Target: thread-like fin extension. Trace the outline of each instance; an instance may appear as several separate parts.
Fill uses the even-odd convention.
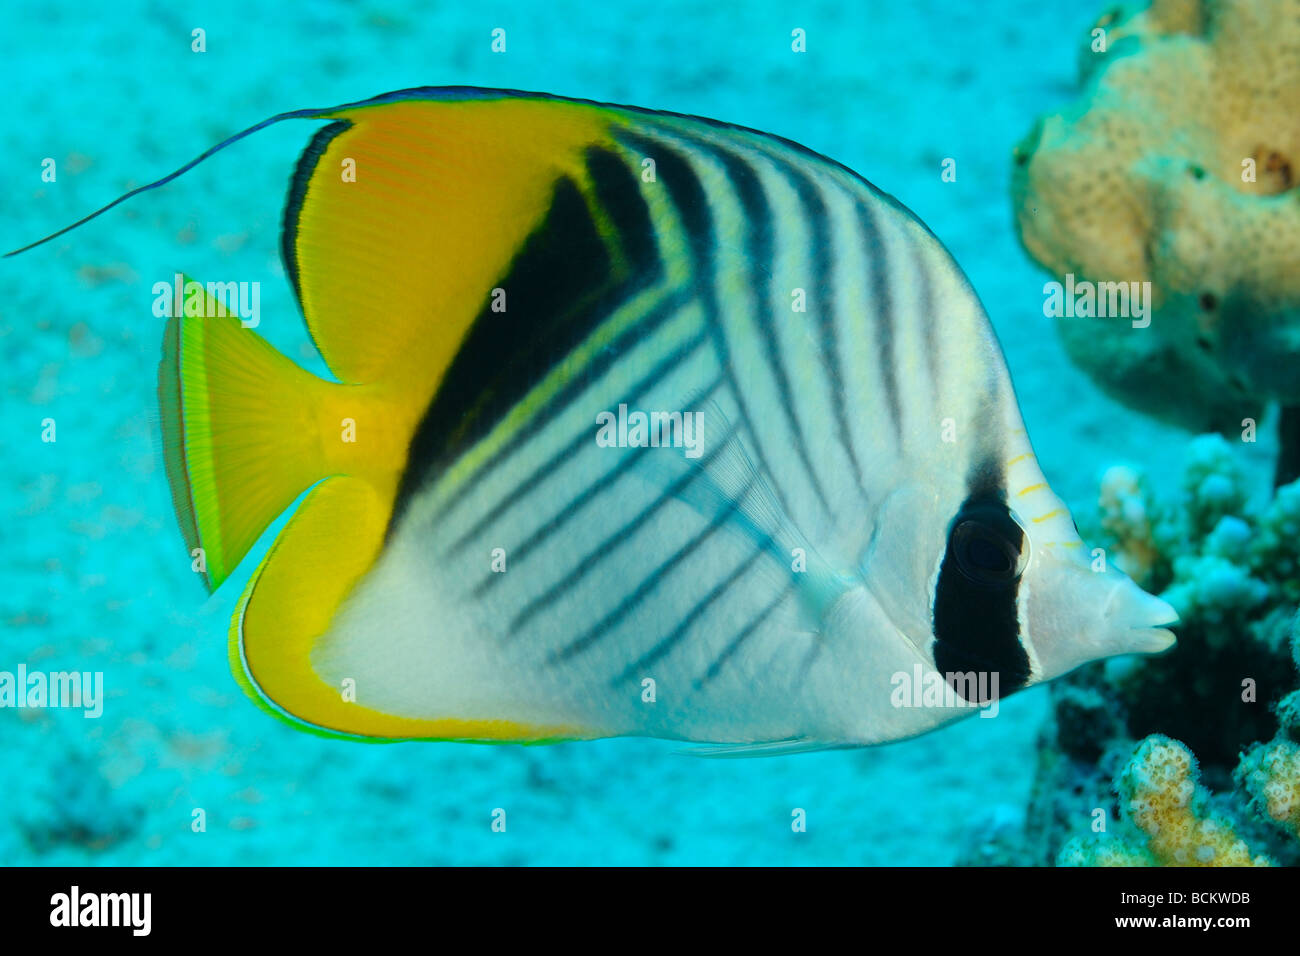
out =
[[[283,113],[273,116],[231,136],[206,150],[202,154],[166,176],[147,184],[131,190],[79,220],[36,241],[4,254],[4,258],[12,257],[47,243],[72,230],[93,220],[124,202],[142,193],[156,189],[169,183],[212,156],[238,141],[269,126],[289,119],[318,117],[323,111],[318,109],[306,109]]]

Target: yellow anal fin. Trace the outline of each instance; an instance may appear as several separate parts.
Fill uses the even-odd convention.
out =
[[[384,740],[417,739],[542,742],[576,736],[563,728],[530,727],[506,721],[427,720],[398,717],[355,702],[356,687],[327,685],[311,667],[311,651],[317,639],[329,629],[342,602],[373,563],[381,547],[388,507],[368,482],[348,477],[333,477],[316,486],[294,514],[246,588],[232,623],[230,649],[232,668],[247,692],[270,712],[305,729],[326,733]]]

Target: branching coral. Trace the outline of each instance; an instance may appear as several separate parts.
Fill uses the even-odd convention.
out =
[[[1294,269],[1300,238],[1300,0],[1154,0],[1149,4],[1125,4],[1104,15],[1086,41],[1081,98],[1063,112],[1043,117],[1016,151],[1011,194],[1017,227],[1024,248],[1059,281],[1149,283],[1154,307],[1150,326],[1135,328],[1128,318],[1061,318],[1057,324],[1070,357],[1112,395],[1150,414],[1197,429],[1229,430],[1256,416],[1267,400],[1300,403],[1300,270]]]
[[[1211,807],[1211,796],[1200,784],[1196,759],[1185,745],[1159,734],[1143,739],[1115,782],[1120,799],[1121,832],[1068,840],[1057,857],[1058,866],[1248,866],[1274,865],[1269,856],[1252,851],[1234,821]],[[1299,690],[1285,697],[1277,709],[1281,729],[1274,741],[1254,745],[1242,756],[1232,777],[1250,799],[1236,808],[1239,815],[1247,810],[1300,840],[1300,745],[1294,738],[1300,728],[1300,694]],[[1300,615],[1293,630],[1292,651],[1300,668]]]
[[[1229,820],[1209,808],[1209,796],[1199,783],[1199,774],[1194,755],[1182,744],[1158,734],[1143,740],[1117,781],[1123,815],[1132,832],[1121,835],[1108,834],[1093,840],[1075,839],[1066,844],[1057,860],[1060,865],[1151,866],[1267,866],[1273,863],[1265,856],[1253,853]]]
[[[1270,743],[1257,745],[1244,754],[1233,777],[1251,795],[1253,808],[1265,818],[1300,839],[1300,726],[1300,690],[1290,694],[1278,704],[1277,712],[1280,728],[1277,737]],[[1292,647],[1296,665],[1300,669],[1300,615],[1296,617]]]
[[[1121,564],[1135,580],[1142,581],[1149,579],[1156,573],[1159,553],[1154,537],[1152,517],[1153,506],[1140,472],[1126,466],[1115,466],[1107,470],[1102,480],[1100,494],[1102,529],[1116,544],[1117,554]]]
[[[1052,686],[1053,716],[1040,737],[1038,774],[1021,844],[1002,849],[1002,857],[1035,864],[1147,866],[1181,862],[1190,847],[1216,864],[1235,865],[1264,856],[1284,866],[1300,863],[1300,691],[1294,690],[1300,659],[1300,624],[1295,597],[1300,587],[1300,483],[1282,487],[1267,502],[1250,493],[1234,447],[1220,436],[1210,434],[1190,443],[1180,494],[1172,501],[1157,500],[1140,473],[1124,467],[1110,470],[1104,480],[1099,503],[1108,556],[1175,605],[1181,615],[1176,648],[1157,658],[1117,660],[1084,668]],[[1119,832],[1062,843],[1103,810],[1121,819]],[[1176,840],[1164,822],[1179,818]]]
[[[1251,795],[1255,809],[1270,820],[1300,838],[1300,745],[1288,740],[1276,740],[1271,743],[1258,745],[1245,754],[1237,770],[1237,779]]]
[[[1101,522],[1112,543],[1112,557],[1144,586],[1163,595],[1179,612],[1178,645],[1172,653],[1116,674],[1114,684],[1134,739],[1156,732],[1169,734],[1189,744],[1199,756],[1217,766],[1230,766],[1244,744],[1272,737],[1277,723],[1270,710],[1295,684],[1287,647],[1300,581],[1300,536],[1300,483],[1284,486],[1266,506],[1248,503],[1247,484],[1231,444],[1218,435],[1199,436],[1189,446],[1180,496],[1174,502],[1157,503],[1141,475],[1127,469],[1109,472],[1102,484]]]

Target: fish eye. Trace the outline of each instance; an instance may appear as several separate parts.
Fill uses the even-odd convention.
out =
[[[972,581],[987,586],[1003,586],[1016,581],[1023,572],[1027,559],[1021,547],[1024,536],[1015,520],[1005,512],[1001,515],[974,514],[959,516],[950,537],[949,550],[963,574]]]

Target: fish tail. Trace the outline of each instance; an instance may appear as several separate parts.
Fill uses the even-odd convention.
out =
[[[394,480],[405,450],[395,441],[385,442],[382,429],[368,428],[364,452],[357,448],[359,423],[383,418],[372,387],[331,383],[299,367],[234,316],[215,314],[214,299],[206,299],[202,316],[176,315],[167,320],[158,384],[166,471],[178,522],[193,561],[211,591],[218,587],[255,543],[260,534],[304,492],[323,479],[349,474],[372,486]]]

